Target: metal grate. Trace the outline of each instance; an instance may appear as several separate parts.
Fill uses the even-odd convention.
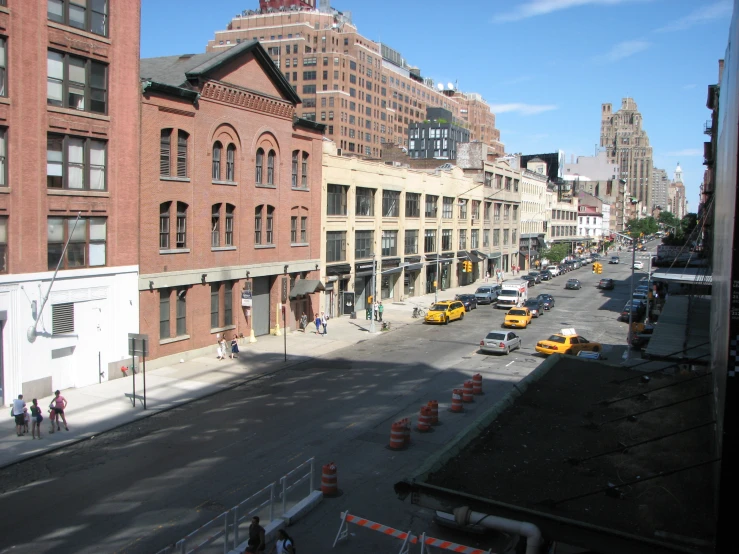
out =
[[[62,304],[52,305],[52,335],[65,334],[74,332],[74,303],[66,303]]]

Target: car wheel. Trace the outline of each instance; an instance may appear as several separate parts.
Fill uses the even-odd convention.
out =
[[[444,325],[448,325],[449,321],[449,319],[450,318],[446,317],[445,316]]]
[[[506,347],[505,354],[505,355],[509,355],[510,353],[510,347]]]
[[[572,349],[568,349],[565,353],[567,355],[573,355],[573,353]]]
[[[520,350],[522,347],[522,342],[523,341],[519,340],[518,347],[516,347]]]
[[[460,318],[458,319],[463,320],[465,316],[465,313],[464,312],[460,314]]]

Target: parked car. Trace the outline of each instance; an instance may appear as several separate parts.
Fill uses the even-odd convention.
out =
[[[544,313],[544,306],[542,301],[537,297],[535,298],[530,298],[524,303],[524,307],[528,308],[534,318],[537,318]]]
[[[455,296],[455,300],[458,300],[462,302],[467,312],[477,308],[477,300],[475,294],[459,294]]]
[[[526,328],[532,321],[532,315],[529,309],[525,307],[515,308],[508,311],[505,315],[503,326],[508,327]]]
[[[559,266],[554,265],[550,265],[545,268],[545,272],[546,271],[550,273],[552,277],[555,277],[559,275],[560,271]]]
[[[620,258],[617,256],[612,256],[609,261],[608,263],[611,264],[619,264],[620,262]]]
[[[424,319],[425,323],[436,323],[447,324],[456,319],[463,319],[465,314],[465,308],[461,301],[456,300],[454,301],[440,301],[433,304],[429,309]]]
[[[548,281],[552,279],[553,277],[553,275],[547,270],[542,272],[541,273],[540,275],[541,281]]]
[[[498,291],[502,288],[498,285],[486,285],[478,287],[474,294],[477,300],[477,304],[491,304],[496,301],[498,296]]]
[[[568,279],[567,283],[566,281],[565,289],[576,290],[582,289],[581,288],[581,282],[577,279]]]
[[[536,283],[536,279],[532,276],[528,275],[523,275],[522,277],[521,275],[521,280],[524,280],[528,282],[529,286],[530,287],[534,287]]]
[[[642,261],[635,261],[633,264],[633,268],[639,270],[643,269],[644,267],[644,265]]]
[[[643,292],[638,292],[638,291],[633,293],[632,297],[635,299],[643,302],[646,303],[647,299],[647,294]]]
[[[490,331],[480,343],[480,351],[484,353],[500,353],[509,354],[511,350],[522,348],[522,338],[510,331]]]
[[[559,265],[561,266],[557,266],[557,268],[559,272],[560,275],[566,273],[567,271],[567,267],[564,265]]]
[[[543,302],[543,306],[546,311],[551,310],[555,304],[555,300],[553,296],[549,294],[541,294],[536,297]]]
[[[614,288],[614,283],[613,279],[607,278],[605,279],[601,279],[598,284],[598,288],[605,290],[613,290]]]
[[[649,286],[645,284],[641,284],[643,285],[638,285],[635,289],[634,293],[640,293],[647,294],[649,291]]]
[[[539,272],[531,272],[527,275],[533,278],[535,283],[538,284],[542,283],[541,282],[541,277]]]
[[[535,349],[538,353],[547,354],[557,353],[574,355],[583,350],[598,352],[602,351],[602,345],[596,342],[592,342],[581,336],[576,334],[572,335],[558,334],[553,334],[548,339],[537,342]]]
[[[640,332],[632,334],[631,343],[631,347],[634,349],[642,349],[647,347],[649,342],[654,331],[654,326],[646,325]]]
[[[632,309],[632,301],[634,306],[632,320],[635,321],[640,321],[645,317],[646,313],[646,304],[638,300],[634,300],[626,303],[619,316],[619,320],[624,321],[629,321],[629,315]]]

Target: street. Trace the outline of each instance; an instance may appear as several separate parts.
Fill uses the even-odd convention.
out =
[[[12,466],[0,472],[0,489],[5,508],[0,535],[0,552],[157,552],[314,455],[319,466],[330,461],[337,463],[341,497],[326,500],[290,531],[302,552],[324,552],[332,545],[343,509],[399,529],[443,533],[431,525],[430,515],[396,499],[391,486],[469,424],[544,359],[533,351],[536,341],[571,326],[588,339],[603,343],[605,356],[614,364],[621,360],[628,326],[616,319],[629,295],[631,253],[622,252],[620,265],[605,264],[602,275],[593,275],[591,265],[533,287],[528,294],[550,293],[556,298],[556,307],[533,321],[528,329],[514,331],[523,338],[523,348],[505,356],[478,354],[478,343],[490,329],[499,329],[506,311],[484,305],[445,327],[413,324],[323,358],[314,360],[124,427],[70,447]],[[415,423],[419,407],[434,399],[439,400],[442,425],[426,436],[413,432],[411,449],[400,453],[386,449],[391,422],[410,416]],[[477,372],[483,374],[485,394],[463,414],[447,413],[452,391]],[[354,552],[387,551],[389,538],[361,530],[361,539],[342,549]],[[613,278],[617,286],[610,292],[594,288],[600,278]],[[563,290],[569,277],[582,280],[582,290]],[[636,253],[646,269],[636,272],[636,280],[645,275],[649,253]]]

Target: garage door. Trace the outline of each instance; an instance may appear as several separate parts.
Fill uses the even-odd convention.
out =
[[[270,277],[260,277],[253,279],[253,296],[252,323],[254,334],[258,336],[269,334],[270,328],[270,302],[269,298],[270,284]]]

